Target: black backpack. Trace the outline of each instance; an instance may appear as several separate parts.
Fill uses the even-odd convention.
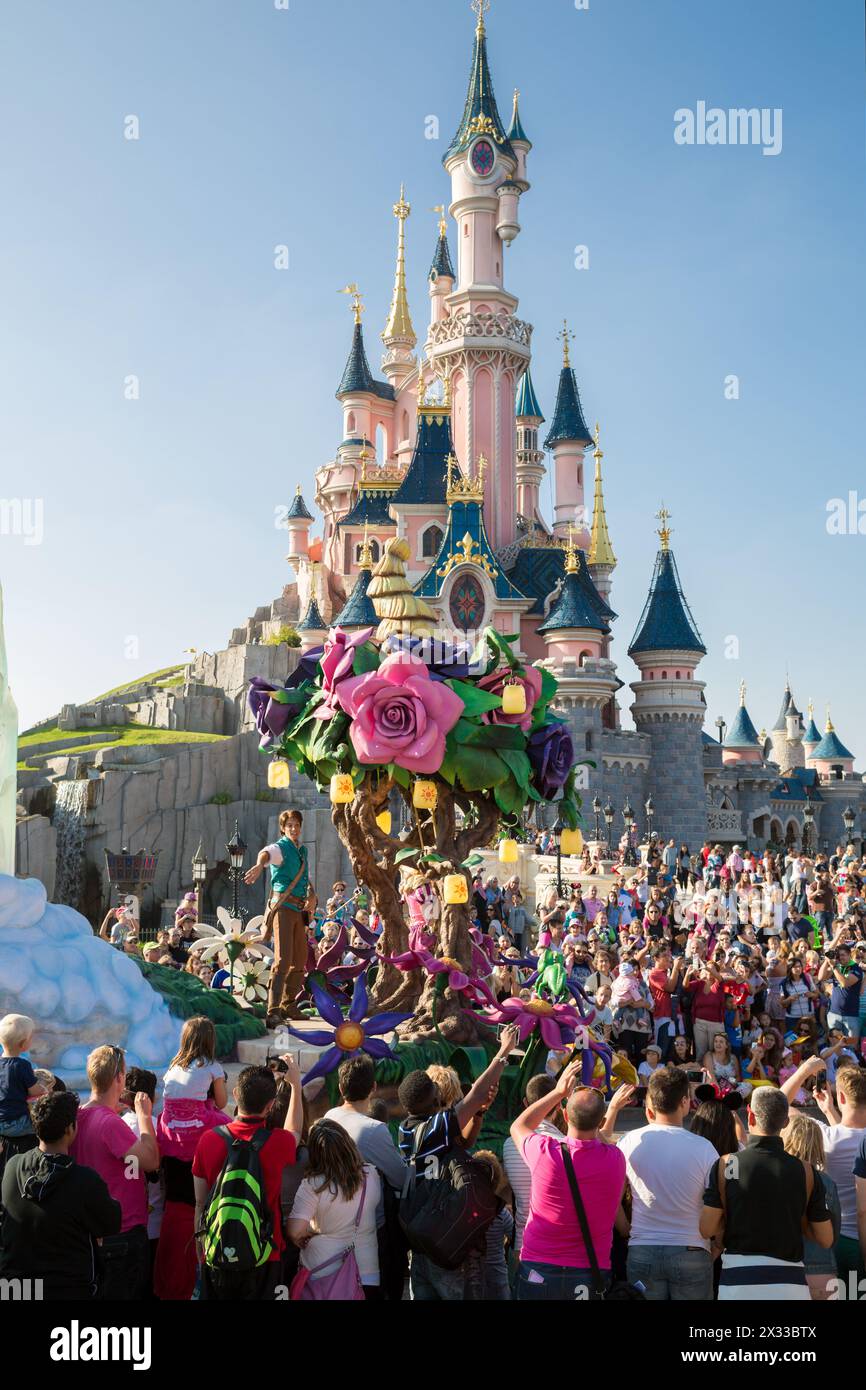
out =
[[[273,1220],[266,1196],[260,1154],[271,1133],[262,1126],[249,1141],[232,1135],[226,1126],[220,1126],[215,1131],[227,1144],[227,1155],[220,1173],[209,1196],[201,1232],[205,1262],[210,1268],[248,1272],[266,1263],[272,1253]]]
[[[438,1266],[448,1270],[458,1270],[472,1251],[483,1248],[483,1236],[503,1205],[492,1189],[484,1169],[459,1148],[449,1148],[440,1154],[428,1156],[426,1162],[432,1171],[430,1177],[418,1172],[418,1152],[427,1131],[427,1123],[417,1125],[399,1210],[399,1219],[410,1249],[425,1256]]]

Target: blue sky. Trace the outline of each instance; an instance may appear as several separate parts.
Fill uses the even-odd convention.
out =
[[[403,179],[414,212],[407,225],[410,302],[417,329],[427,321],[426,275],[436,235],[431,205],[449,199],[441,158],[463,108],[474,21],[466,0],[291,1],[287,12],[267,0],[91,0],[87,5],[35,0],[6,9],[0,53],[0,250],[5,298],[0,323],[0,427],[5,499],[42,499],[44,543],[0,535],[11,681],[25,724],[180,657],[187,645],[212,650],[287,581],[286,536],[274,528],[274,511],[330,457],[341,436],[336,390],[352,324],[340,286],[357,279],[365,293],[367,344],[374,364],[389,302],[394,250],[393,204]],[[492,73],[504,115],[516,84],[532,149],[520,236],[507,256],[507,282],[535,327],[533,377],[544,413],[552,415],[563,314],[578,334],[573,354],[588,419],[602,421],[608,519],[619,563],[614,582],[615,654],[627,683],[637,674],[624,654],[643,604],[656,548],[653,517],[663,497],[673,514],[673,543],[685,589],[710,653],[702,665],[710,718],[733,715],[741,678],[756,726],[776,719],[787,665],[800,708],[812,694],[820,721],[829,699],[838,733],[862,756],[866,745],[858,727],[865,664],[860,633],[866,536],[828,536],[826,502],[866,486],[864,470],[864,224],[863,24],[861,0],[725,0],[591,0],[588,12],[565,0],[495,0],[487,22]],[[674,111],[697,104],[783,108],[783,153],[771,159],[754,147],[680,147],[673,142]],[[273,269],[274,245],[289,246],[290,269]],[[589,245],[590,270],[574,270],[575,245]],[[724,378],[739,375],[740,400],[725,400]],[[139,376],[141,399],[124,399],[124,378]],[[139,140],[122,138],[127,115],[140,118]],[[439,117],[441,140],[425,139],[425,117]],[[725,657],[728,637],[738,638],[739,659]]]

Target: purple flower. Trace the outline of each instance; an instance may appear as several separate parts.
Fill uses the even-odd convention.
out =
[[[386,1012],[364,1019],[368,1006],[368,996],[363,975],[356,980],[347,1016],[344,1020],[340,1006],[314,981],[310,981],[310,987],[320,1017],[334,1028],[332,1034],[321,1031],[300,1033],[289,1027],[288,1032],[298,1039],[311,1045],[329,1047],[302,1079],[305,1084],[334,1070],[345,1058],[363,1051],[374,1059],[392,1058],[396,1055],[380,1036],[391,1031],[412,1016],[410,1012]]]
[[[458,679],[466,680],[474,673],[471,660],[472,648],[468,642],[438,641],[428,637],[409,637],[393,634],[388,637],[383,645],[383,653],[389,655],[398,653],[414,656],[423,661],[428,667],[431,677],[436,680]]]
[[[574,751],[571,735],[566,725],[558,721],[551,721],[538,728],[528,738],[526,750],[532,767],[535,788],[545,800],[553,800],[557,791],[562,787],[574,763]]]
[[[273,697],[280,689],[262,677],[253,677],[248,692],[248,703],[260,736],[260,748],[265,749],[281,738],[290,720],[294,718],[298,708],[293,704],[283,703]]]
[[[318,666],[324,652],[324,647],[315,647],[310,649],[301,656],[295,669],[286,680],[285,685],[286,689],[292,689],[315,679]]]

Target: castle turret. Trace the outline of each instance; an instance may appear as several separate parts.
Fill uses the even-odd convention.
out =
[[[563,360],[553,421],[544,445],[553,451],[555,500],[554,515],[554,532],[564,539],[570,526],[577,526],[579,546],[586,550],[590,541],[584,497],[584,468],[585,450],[593,441],[586,424],[575,375],[570,359],[570,340],[572,336],[565,321],[560,337],[563,343]]]
[[[821,735],[815,723],[813,705],[810,698],[807,708],[808,716],[808,722],[804,731],[802,741],[805,760],[808,764],[815,749],[821,741]]]
[[[286,558],[293,565],[301,558],[306,558],[308,554],[309,531],[314,519],[303,498],[300,483],[296,489],[296,494],[287,512],[287,524],[289,535],[289,552]]]
[[[334,624],[346,630],[360,630],[368,627],[377,628],[379,620],[368,592],[374,561],[372,546],[366,535],[360,552],[358,578],[344,607],[334,619]]]
[[[440,322],[447,314],[447,299],[453,290],[456,278],[447,238],[447,226],[444,203],[432,209],[440,214],[436,247],[428,276],[429,292],[431,300],[431,325]]]
[[[596,587],[605,600],[609,600],[612,587],[612,575],[617,563],[607,525],[603,495],[602,466],[603,452],[600,447],[600,427],[596,422],[594,458],[595,468],[593,510],[591,537],[588,555],[589,569]]]
[[[520,188],[521,192],[528,191],[530,185],[527,178],[527,157],[532,145],[523,127],[519,112],[519,91],[515,89],[513,99],[513,107],[511,124],[508,131],[508,138],[517,157],[517,168],[514,181]]]
[[[651,741],[650,785],[655,802],[658,832],[696,847],[706,838],[706,801],[704,781],[702,727],[705,715],[704,683],[695,679],[695,669],[707,651],[684,595],[670,543],[669,515],[663,507],[659,513],[661,547],[658,551],[648,597],[628,652],[642,673],[640,681],[630,684],[636,699],[630,708],[638,731],[649,734]]]
[[[824,735],[807,760],[809,766],[814,767],[820,777],[838,778],[846,774],[854,774],[854,756],[841,741],[835,731],[828,708]]]
[[[746,686],[744,680],[740,686],[740,704],[735,717],[727,731],[723,746],[722,761],[724,766],[744,764],[760,765],[763,760],[761,739],[747,711],[745,702]]]
[[[446,493],[447,460],[453,454],[450,395],[446,382],[443,401],[428,403],[423,385],[419,387],[416,440],[410,464],[400,485],[390,499],[389,513],[397,525],[397,534],[407,539],[409,549],[407,557],[409,577],[414,582],[424,574],[437,554],[445,532],[448,512]]]
[[[406,284],[405,261],[405,223],[411,212],[411,205],[406,201],[404,188],[401,184],[400,197],[392,210],[398,222],[397,255],[393,293],[388,320],[381,336],[386,348],[383,369],[392,387],[398,391],[415,368],[416,362],[413,350],[417,341],[409,309]]]
[[[789,683],[787,679],[779,714],[770,732],[770,739],[772,751],[772,760],[784,771],[787,765],[787,716],[789,708],[793,702]]]
[[[592,601],[587,588],[581,581],[581,568],[585,563],[570,535],[565,558],[565,575],[562,590],[548,617],[536,630],[543,636],[550,657],[554,658],[555,668],[561,669],[564,660],[572,662],[578,667],[582,667],[588,659],[596,659],[602,656],[604,639],[610,632],[609,624],[600,615],[599,607]]]
[[[311,594],[307,608],[296,629],[301,637],[301,650],[305,651],[322,644],[325,638],[327,630],[327,625],[322,617],[315,595]]]
[[[529,523],[535,523],[546,531],[546,526],[540,513],[539,498],[540,487],[545,474],[544,453],[539,447],[538,430],[544,419],[533,385],[528,365],[518,388],[515,410],[517,433],[516,475],[517,495],[517,513]]]

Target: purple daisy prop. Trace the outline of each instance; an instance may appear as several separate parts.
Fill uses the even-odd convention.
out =
[[[487,1008],[482,1016],[495,1024],[516,1024],[519,1031],[519,1043],[524,1042],[537,1028],[546,1046],[555,1051],[562,1051],[565,1044],[573,1041],[576,1031],[585,1021],[571,1005],[554,1003],[538,998],[526,1001],[514,997],[506,999],[495,1008]]]
[[[345,1020],[339,1004],[314,981],[310,981],[310,989],[321,1019],[332,1026],[333,1032],[318,1031],[301,1033],[289,1027],[287,1031],[302,1042],[328,1048],[303,1078],[304,1084],[323,1076],[334,1070],[347,1057],[365,1052],[374,1059],[394,1058],[394,1052],[382,1039],[381,1035],[388,1033],[412,1016],[410,1012],[384,1012],[365,1019],[369,1002],[364,976],[360,975],[356,981],[348,1013]]]

